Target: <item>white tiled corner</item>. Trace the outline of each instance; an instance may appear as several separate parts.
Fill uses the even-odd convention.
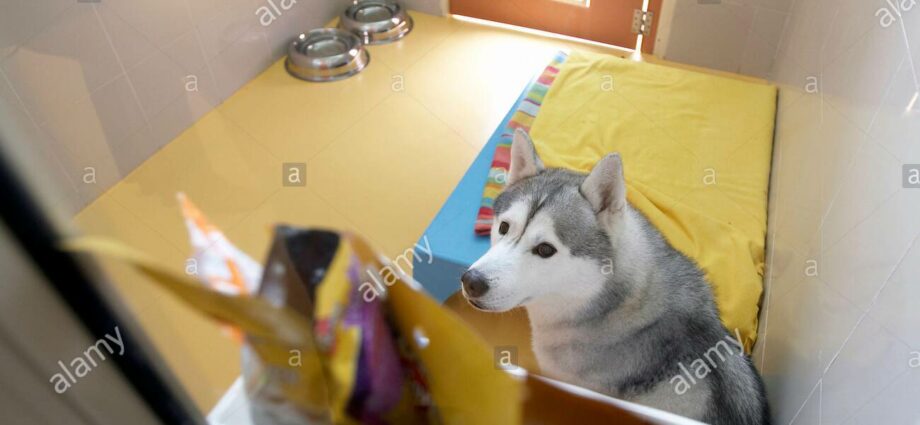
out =
[[[832,20],[823,0],[797,0],[793,8],[790,12],[790,18],[786,24],[779,46],[773,72],[773,77],[776,82],[797,87],[805,87],[809,77],[817,79],[817,84],[821,84],[820,78],[822,73],[822,52],[832,25]]]
[[[766,78],[770,76],[781,38],[789,15],[787,13],[768,8],[756,8],[752,25],[743,54],[740,71],[743,74]]]
[[[753,25],[755,8],[753,5],[732,2],[702,3],[691,1],[676,1],[671,33],[681,35],[673,37],[669,40],[665,59],[678,62],[733,72],[740,70],[748,35]]]
[[[817,278],[807,277],[789,291],[787,295],[779,299],[775,297],[770,301],[769,323],[765,338],[764,362],[761,372],[767,388],[775,423],[789,423],[806,401],[820,379],[823,372],[841,346],[860,317],[861,312]]]

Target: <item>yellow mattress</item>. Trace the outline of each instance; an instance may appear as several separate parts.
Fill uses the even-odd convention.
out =
[[[756,338],[758,311],[762,291],[767,211],[767,198],[777,94],[774,86],[583,52],[573,52],[558,74],[530,131],[545,165],[588,171],[605,153],[620,152],[624,162],[629,201],[650,219],[674,247],[697,262],[704,270],[713,288],[723,321],[732,334],[737,329],[749,351]]]

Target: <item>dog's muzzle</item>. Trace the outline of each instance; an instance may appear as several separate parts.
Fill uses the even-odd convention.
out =
[[[468,298],[479,298],[488,292],[489,288],[487,279],[483,274],[473,269],[468,269],[460,278],[463,289]]]

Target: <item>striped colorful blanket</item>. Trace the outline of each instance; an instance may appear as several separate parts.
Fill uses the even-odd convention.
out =
[[[510,150],[513,133],[517,128],[521,128],[528,132],[542,104],[543,99],[553,82],[561,66],[567,58],[567,53],[559,52],[548,65],[541,74],[531,85],[526,96],[516,106],[516,111],[506,125],[496,149],[483,193],[481,204],[474,227],[476,235],[489,235],[494,215],[493,204],[495,199],[504,188],[510,160]]]

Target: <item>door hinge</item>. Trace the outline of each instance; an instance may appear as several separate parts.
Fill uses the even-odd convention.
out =
[[[632,23],[632,33],[637,34],[648,35],[651,31],[653,16],[653,12],[648,12],[637,9],[634,12]]]

